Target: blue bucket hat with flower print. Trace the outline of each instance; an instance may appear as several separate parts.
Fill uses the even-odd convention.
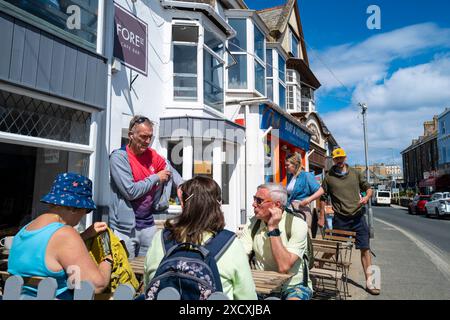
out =
[[[40,201],[45,203],[63,206],[88,209],[90,211],[97,208],[92,198],[92,181],[88,178],[75,173],[62,173],[57,176],[49,193],[43,197]]]

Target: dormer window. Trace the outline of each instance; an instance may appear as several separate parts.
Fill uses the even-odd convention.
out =
[[[290,50],[294,57],[295,58],[299,58],[299,49],[298,51],[299,44],[299,40],[293,31],[290,28]]]

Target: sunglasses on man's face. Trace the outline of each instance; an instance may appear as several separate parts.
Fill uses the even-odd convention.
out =
[[[267,200],[260,198],[256,196],[253,196],[253,199],[254,201],[258,206],[261,205],[266,202],[270,202],[272,200]]]

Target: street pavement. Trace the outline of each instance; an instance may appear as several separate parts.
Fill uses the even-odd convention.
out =
[[[421,216],[412,216],[408,214],[406,209],[398,206],[391,207],[373,207],[374,217],[374,237],[371,241],[372,251],[377,255],[373,259],[373,264],[379,266],[381,271],[381,294],[377,296],[372,296],[365,291],[365,280],[361,264],[359,250],[353,253],[349,279],[349,290],[352,296],[348,299],[355,300],[450,300],[450,220],[432,219]]]

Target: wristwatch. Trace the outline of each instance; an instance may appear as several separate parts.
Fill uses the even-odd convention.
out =
[[[281,233],[279,229],[274,229],[274,230],[267,232],[267,236],[270,237],[277,237],[281,235]]]
[[[111,265],[112,267],[113,263],[113,260],[109,258],[104,258],[106,259],[102,260],[102,262],[105,261]]]

